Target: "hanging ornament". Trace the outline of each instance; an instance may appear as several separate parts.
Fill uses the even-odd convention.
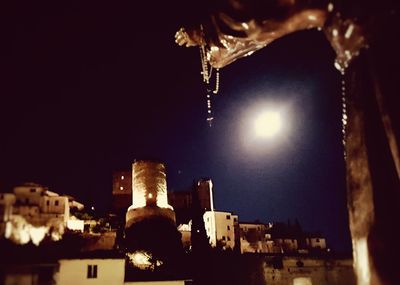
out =
[[[219,90],[220,80],[220,74],[219,69],[216,69],[215,74],[215,79],[212,81],[215,81],[215,86],[214,88],[210,88],[210,82],[212,78],[213,72],[213,68],[209,63],[208,57],[208,53],[205,45],[200,45],[201,70],[202,78],[203,76],[203,81],[206,85],[206,91],[207,113],[207,118],[206,120],[211,128],[214,117],[213,117],[211,97],[212,94],[218,94]]]
[[[347,114],[347,109],[346,90],[345,72],[345,68],[340,70],[341,74],[341,88],[342,108],[342,141],[344,149],[344,158],[346,161],[346,131],[348,115]]]

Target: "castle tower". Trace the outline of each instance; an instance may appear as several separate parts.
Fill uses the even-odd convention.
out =
[[[151,161],[135,161],[132,166],[132,204],[128,209],[126,216],[126,229],[134,223],[142,221],[151,218],[159,218],[163,219],[175,225],[175,214],[172,207],[168,204],[167,195],[167,188],[165,167],[162,163]]]
[[[136,273],[133,268],[140,269],[151,272],[156,267],[163,266],[163,271],[173,275],[179,272],[178,262],[183,254],[183,250],[181,241],[181,237],[176,227],[174,209],[168,204],[167,197],[167,188],[165,167],[162,163],[151,161],[135,161],[132,166],[132,204],[128,209],[126,214],[125,233],[125,244],[130,262],[133,267],[128,267],[126,273],[126,279],[129,280],[131,275],[134,277]]]

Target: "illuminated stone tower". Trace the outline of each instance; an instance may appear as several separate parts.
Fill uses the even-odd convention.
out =
[[[132,166],[132,204],[128,209],[126,216],[126,229],[134,223],[142,221],[146,219],[159,217],[175,225],[175,214],[172,207],[168,204],[167,195],[167,188],[165,167],[162,163],[151,161],[135,161]]]
[[[177,230],[175,220],[175,213],[172,207],[168,204],[167,193],[166,173],[164,164],[153,161],[145,161],[141,160],[133,163],[132,168],[132,204],[128,209],[126,214],[125,233],[125,244],[130,263],[133,267],[148,271],[152,271],[156,267],[162,267],[163,271],[175,274],[172,272],[179,272],[178,260],[183,252],[180,233]],[[127,273],[129,275],[129,267]]]

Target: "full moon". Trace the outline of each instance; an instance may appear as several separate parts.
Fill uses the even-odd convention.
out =
[[[258,137],[269,138],[276,136],[280,131],[282,127],[282,122],[280,113],[276,111],[265,111],[257,116],[254,124],[255,132]]]

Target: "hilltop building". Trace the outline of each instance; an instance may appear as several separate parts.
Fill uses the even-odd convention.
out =
[[[83,222],[71,216],[70,209],[83,209],[84,205],[76,201],[73,197],[65,195],[60,195],[54,192],[50,191],[45,187],[34,183],[27,183],[14,187],[12,193],[0,193],[0,234],[6,238],[10,239],[17,243],[24,244],[30,241],[37,244],[41,241],[46,234],[50,234],[52,238],[56,240],[61,238],[65,228],[76,230],[83,231]]]
[[[113,172],[112,177],[112,209],[115,213],[120,214],[125,214],[128,208],[132,203],[132,171],[120,171],[116,172]]]
[[[220,247],[223,249],[235,249],[235,229],[238,225],[238,216],[233,214],[229,212],[211,211],[206,211],[203,217],[206,231],[211,247]]]
[[[298,224],[292,225],[287,225],[283,223],[271,223],[265,224],[256,222],[256,223],[239,223],[240,233],[240,245],[241,253],[265,253],[272,254],[281,253],[286,254],[305,253],[318,253],[328,250],[326,239],[321,235],[312,234],[303,232]]]

